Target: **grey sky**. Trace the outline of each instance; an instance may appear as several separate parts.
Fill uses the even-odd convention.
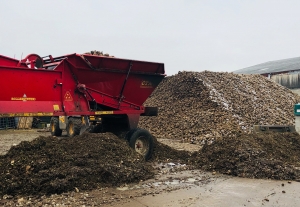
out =
[[[121,58],[161,62],[165,63],[166,75],[172,75],[184,70],[193,71],[232,71],[268,61],[300,56],[300,0],[181,0],[143,0],[79,1],[14,0],[8,1],[2,0],[0,10],[0,54],[20,59],[21,55],[25,56],[30,53],[35,53],[43,56],[51,54],[55,56],[73,53],[82,53],[92,50],[99,50]]]

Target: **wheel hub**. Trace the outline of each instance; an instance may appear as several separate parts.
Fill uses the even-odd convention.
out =
[[[145,138],[144,137],[140,137],[136,140],[135,144],[135,148],[136,152],[137,152],[142,155],[144,155],[148,152],[149,144]]]

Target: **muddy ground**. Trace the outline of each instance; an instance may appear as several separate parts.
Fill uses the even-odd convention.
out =
[[[275,201],[279,204],[288,197],[292,206],[298,194],[294,193],[294,188],[299,188],[298,158],[299,154],[299,135],[291,133],[286,134],[248,135],[240,135],[235,139],[217,142],[210,145],[206,145],[199,151],[199,145],[171,141],[166,139],[158,140],[151,162],[145,162],[121,140],[115,139],[114,135],[108,134],[91,134],[78,137],[70,141],[68,138],[58,138],[48,137],[49,133],[31,131],[0,131],[1,144],[1,197],[0,204],[8,206],[98,206],[102,205],[121,206],[197,206],[204,201],[207,206],[221,206],[222,202],[216,203],[210,198],[215,196],[218,201],[227,195],[233,198],[231,206],[257,206],[257,204],[274,206]],[[224,174],[242,177],[259,178],[270,178],[273,180],[251,180],[228,176]],[[268,187],[271,187],[269,195],[260,194],[255,192],[269,192]],[[33,142],[20,142],[24,140],[34,140]],[[160,143],[170,144],[171,148]],[[239,191],[243,185],[244,191]],[[252,196],[248,197],[246,191]],[[273,181],[277,179],[284,181]],[[230,189],[227,187],[232,184]],[[155,203],[150,201],[154,199]]]

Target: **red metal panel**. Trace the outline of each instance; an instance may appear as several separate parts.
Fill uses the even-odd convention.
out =
[[[84,84],[88,87],[97,91],[115,98],[120,98],[123,86],[128,72],[129,74],[122,95],[125,99],[121,100],[127,102],[137,105],[142,105],[164,77],[164,65],[161,63],[155,63],[113,58],[98,56],[84,56],[92,66],[90,66],[78,55],[73,55],[67,59],[72,63],[73,68],[72,69],[79,82]],[[133,66],[130,68],[130,63]]]
[[[0,62],[1,60],[0,64],[2,65],[9,66],[17,66],[17,65],[19,62],[19,60],[8,57],[1,55],[0,56]]]
[[[15,97],[31,97],[35,99],[35,101],[61,101],[59,96],[60,92],[58,88],[54,88],[55,80],[61,77],[61,72],[52,71],[48,71],[43,69],[38,70],[26,68],[14,68],[16,69],[5,68],[0,66],[0,78],[1,88],[0,93],[1,101],[13,101],[12,98]]]
[[[7,113],[30,112],[54,112],[53,105],[59,105],[62,111],[62,107],[60,103],[61,99],[60,96],[61,92],[59,88],[54,88],[55,80],[61,77],[61,72],[52,71],[38,70],[26,68],[5,68],[0,66],[0,82],[1,86],[0,95],[0,113]]]
[[[83,55],[83,57],[87,59],[92,65],[95,69],[102,70],[110,70],[115,71],[113,70],[118,70],[122,71],[126,73],[129,68],[129,64],[132,63],[131,73],[132,72],[148,73],[152,75],[156,73],[159,74],[164,74],[164,64],[160,63],[147,62],[143,61],[132,60],[124,59],[120,59],[112,57],[98,56],[87,55]],[[79,63],[79,61],[76,62]],[[77,66],[80,67],[80,65]]]

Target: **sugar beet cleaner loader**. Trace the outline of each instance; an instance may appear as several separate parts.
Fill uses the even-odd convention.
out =
[[[66,130],[68,136],[71,137],[78,135],[82,132],[87,130],[93,132],[112,132],[127,139],[130,146],[147,159],[151,157],[153,146],[153,139],[151,134],[146,130],[137,128],[140,116],[153,116],[157,115],[157,107],[144,107],[143,104],[162,80],[165,76],[164,64],[160,63],[121,59],[113,57],[84,54],[71,54],[58,57],[47,56],[41,57],[35,54],[31,54],[21,60],[18,60],[0,55],[0,83],[1,87],[0,98],[0,117],[48,116],[51,116],[50,130],[53,136],[62,136],[62,130]]]

